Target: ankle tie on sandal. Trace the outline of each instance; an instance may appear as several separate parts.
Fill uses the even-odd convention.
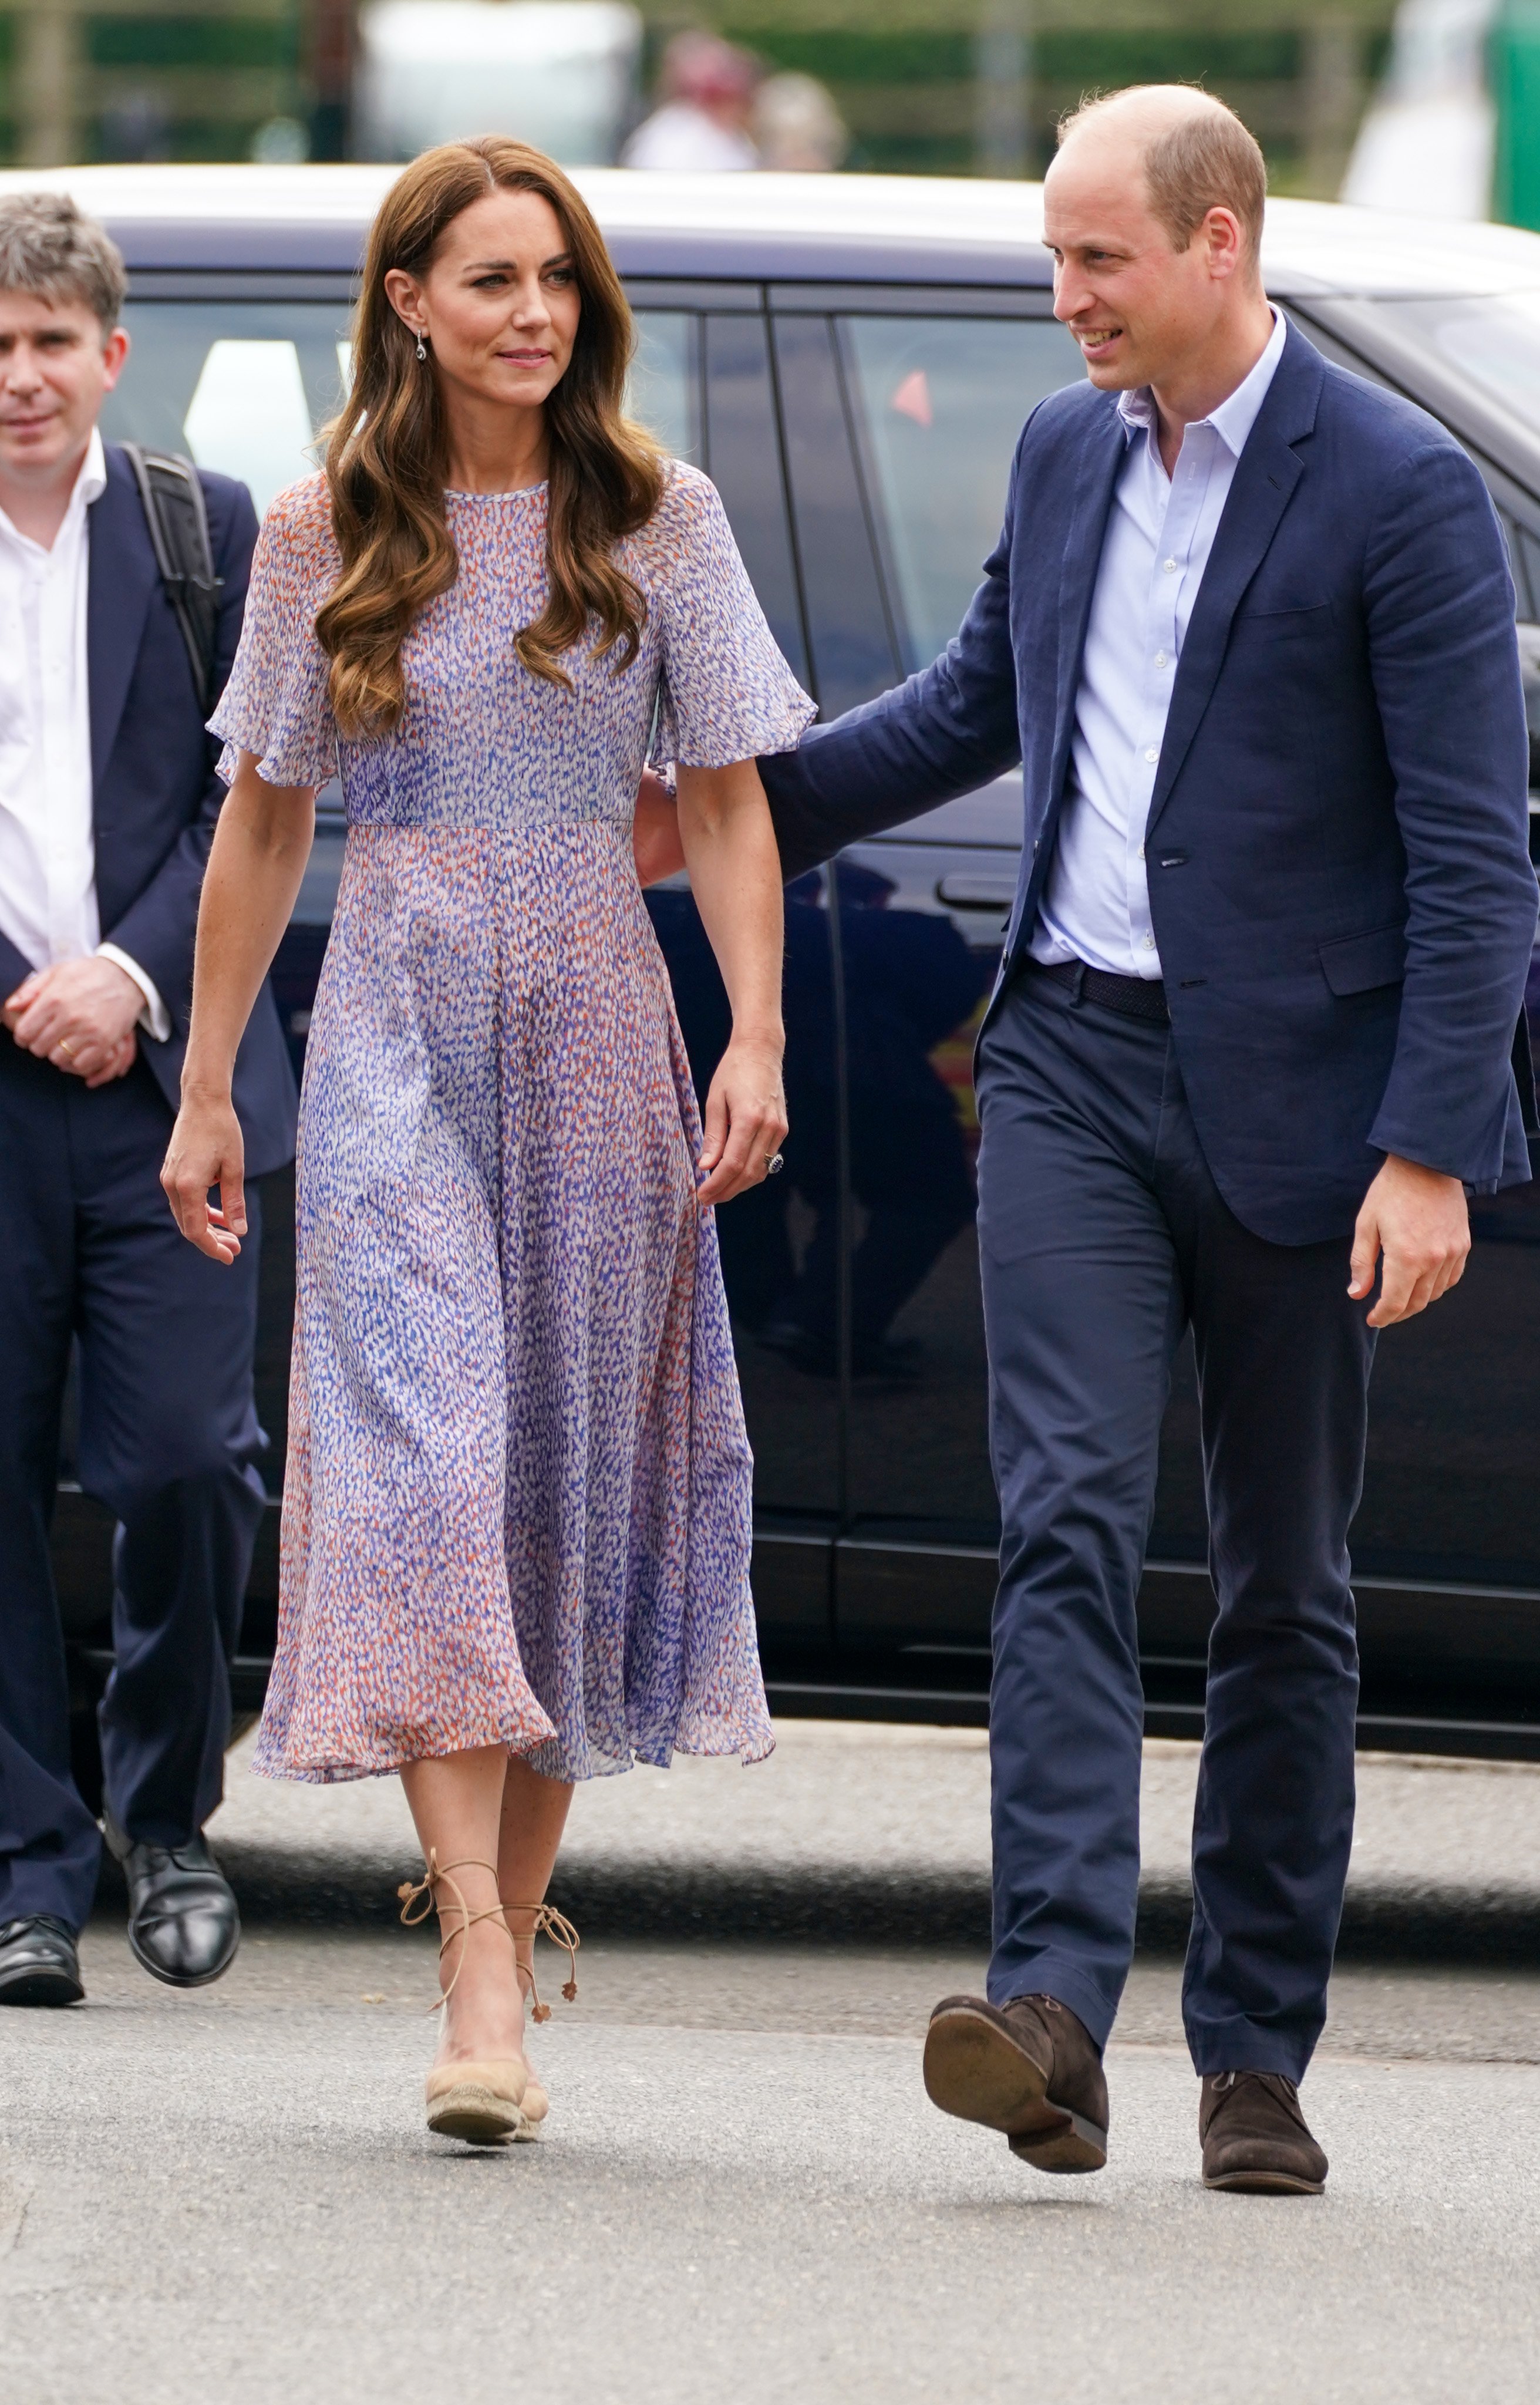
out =
[[[497,1866],[477,1858],[462,1858],[447,1865],[439,1864],[435,1849],[429,1849],[423,1879],[418,1882],[403,1881],[396,1891],[403,1907],[399,1919],[408,1927],[420,1925],[435,1907],[435,1889],[441,1882],[453,1892],[454,1906],[461,1915],[460,1926],[450,1930],[441,1941],[440,1957],[454,1939],[466,1937],[470,1928],[480,1921],[497,1919],[507,1930],[502,1904],[472,1912],[452,1873],[459,1867],[483,1867],[497,1880]],[[446,2004],[456,1984],[465,1959],[463,1950],[450,1981],[435,2004],[427,2008],[429,2015]],[[421,1898],[421,1910],[413,1911],[411,1906]]]
[[[533,1916],[530,1936],[531,1944],[541,1934],[568,1953],[569,1975],[561,1990],[566,2001],[577,2001],[576,1955],[581,1941],[572,1923],[556,1908],[544,1902],[539,1905],[503,1903],[500,1907],[505,1917],[511,1913],[527,1913]],[[527,1976],[532,2004],[532,2018],[538,2024],[551,2018],[551,2008],[539,2000],[532,1962],[528,1968],[517,1960],[517,1934],[510,1929],[509,1934],[515,1943],[515,1968],[521,1981]]]

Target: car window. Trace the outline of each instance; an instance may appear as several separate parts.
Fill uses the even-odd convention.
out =
[[[201,465],[247,484],[260,515],[277,493],[315,469],[317,436],[341,404],[350,374],[349,312],[344,302],[130,302],[122,318],[132,342],[128,367],[102,414],[104,435],[185,454]],[[692,313],[645,311],[637,314],[637,350],[628,388],[628,405],[671,451],[687,457],[698,457],[699,423],[696,320]]]
[[[672,455],[700,464],[699,353],[699,320],[693,312],[643,310],[635,313],[637,346],[626,387],[625,408],[653,433]]]
[[[1040,400],[1083,375],[1078,352],[1070,335],[1053,320],[849,316],[841,325],[848,381],[879,517],[906,670],[929,665],[955,634],[1001,530],[1010,463],[1023,423]]]
[[[1517,569],[1515,580],[1518,590],[1520,615],[1533,621],[1540,617],[1540,537],[1523,526],[1515,524],[1510,547],[1516,552]]]
[[[233,476],[247,484],[261,514],[276,493],[314,471],[315,435],[341,404],[349,370],[346,303],[299,302],[130,302],[123,314],[133,347],[122,377],[103,412],[103,432],[110,440],[131,440],[189,456],[201,466]]]
[[[1540,289],[1483,296],[1384,300],[1365,303],[1367,310],[1428,348],[1432,354],[1498,401],[1531,429],[1540,432]]]
[[[707,465],[726,511],[736,543],[775,640],[800,682],[808,680],[773,387],[767,321],[758,314],[721,312],[706,316]]]
[[[814,693],[825,718],[831,718],[901,682],[900,654],[851,435],[846,387],[833,320],[795,311],[776,317],[774,345],[797,556],[811,652],[810,671]]]

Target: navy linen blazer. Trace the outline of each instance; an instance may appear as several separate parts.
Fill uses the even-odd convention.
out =
[[[1299,1245],[1347,1232],[1383,1155],[1392,1151],[1490,1191],[1530,1176],[1519,1084],[1529,1052],[1515,1041],[1536,926],[1536,882],[1527,853],[1527,739],[1510,581],[1502,534],[1477,469],[1436,422],[1407,402],[1332,365],[1294,328],[1240,459],[1193,612],[1173,691],[1145,838],[1150,898],[1178,1058],[1209,1167],[1237,1217],[1264,1240]],[[1125,441],[1114,398],[1084,384],[1054,394],[1028,420],[1013,465],[1004,531],[958,637],[931,668],[761,764],[788,876],[1023,763],[1026,841],[995,1001],[1026,952],[1053,853],[1063,801],[1088,612]]]
[[[164,1044],[140,1034],[140,1048],[173,1113],[176,1110],[190,1008],[194,937],[201,887],[224,788],[213,771],[221,746],[208,736],[184,641],[161,582],[133,474],[121,449],[107,444],[105,488],[89,511],[88,654],[96,887],[102,938],[116,943],[154,979],[175,1031]],[[247,1174],[260,1175],[292,1158],[296,1111],[294,1082],[271,989],[264,985],[237,1056],[233,1099],[245,1135]],[[213,679],[216,693],[228,680],[238,640],[258,524],[246,486],[223,475],[201,471],[216,571],[223,579]],[[9,995],[35,965],[0,934],[0,995]]]

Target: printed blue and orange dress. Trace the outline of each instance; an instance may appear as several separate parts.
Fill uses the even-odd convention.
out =
[[[278,1643],[254,1766],[267,1776],[321,1782],[386,1772],[411,1759],[497,1743],[567,1780],[689,1752],[762,1758],[771,1747],[749,1585],[751,1470],[712,1217],[693,1201],[699,1118],[664,963],[637,883],[632,808],[645,756],[707,767],[793,746],[814,712],[772,640],[709,481],[673,465],[657,513],[615,554],[648,603],[637,657],[622,671],[581,647],[568,655],[569,691],[529,675],[512,643],[544,606],[546,489],[445,497],[459,578],[422,613],[403,646],[407,705],[395,733],[370,742],[338,737],[314,619],[340,570],[324,479],[306,479],[273,503],[259,541],[242,644],[215,719],[228,779],[244,749],[272,784],[319,785],[340,771],[349,823],[337,906],[309,1034],[298,1156],[297,1295]]]

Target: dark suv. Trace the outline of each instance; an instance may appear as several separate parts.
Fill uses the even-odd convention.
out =
[[[972,1044],[1015,879],[1020,780],[1006,777],[796,882],[787,895],[787,1173],[721,1214],[722,1249],[756,1464],[755,1595],[771,1701],[778,1710],[982,1721],[998,1522],[985,1440],[986,1371],[974,1242]],[[1034,401],[1081,373],[1076,349],[1054,319],[1034,187],[847,178],[584,176],[638,315],[635,409],[716,481],[777,640],[828,717],[928,663],[954,631],[997,531],[1011,448]],[[1540,1188],[1475,1204],[1476,1247],[1461,1291],[1379,1346],[1365,1497],[1354,1532],[1365,1744],[1540,1756]],[[105,169],[44,179],[65,182],[111,226],[131,264],[133,355],[105,429],[182,451],[248,480],[259,506],[313,463],[306,453],[349,373],[348,305],[363,232],[390,170]],[[1540,620],[1540,239],[1498,229],[1408,225],[1323,205],[1277,204],[1269,216],[1268,288],[1328,356],[1410,395],[1451,428],[1482,470],[1507,533],[1521,620]],[[1140,1616],[1151,1729],[1197,1734],[1211,1604],[1191,1355],[1174,1383]],[[269,1191],[259,1382],[274,1507],[251,1586],[235,1680],[238,1708],[259,1704],[273,1632],[292,1282],[289,1194]],[[335,790],[323,795],[315,851],[273,978],[299,1068],[345,833]],[[71,1485],[65,1461],[56,1548],[83,1705],[102,1670],[110,1529]],[[702,1090],[727,1033],[726,999],[687,889],[648,897]],[[1540,674],[1540,630],[1527,626],[1526,654]]]

